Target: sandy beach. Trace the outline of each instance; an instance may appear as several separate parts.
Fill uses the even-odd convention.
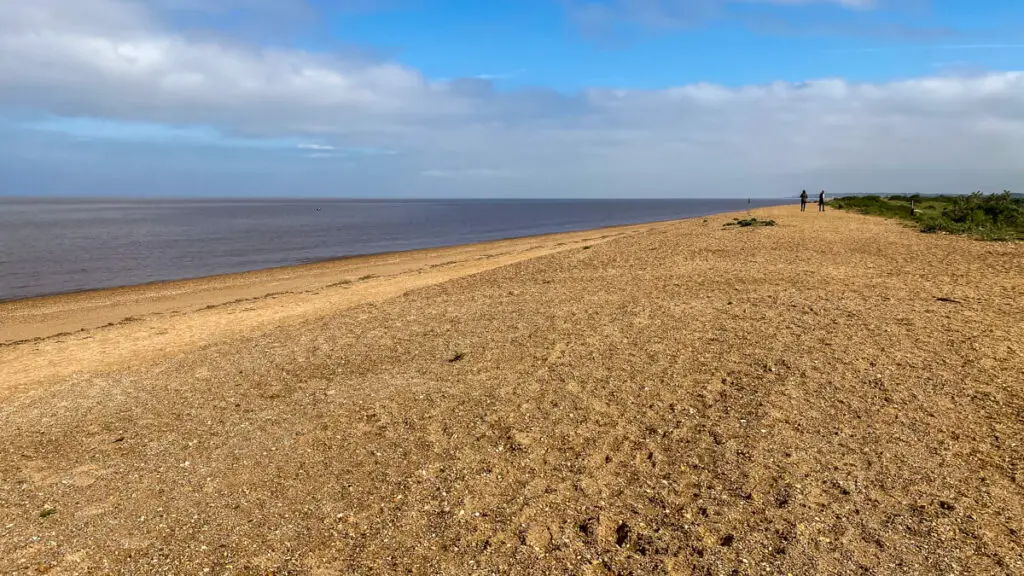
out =
[[[0,574],[665,574],[1024,574],[1024,245],[919,233],[896,222],[836,211],[819,214],[788,206],[752,211],[779,224],[768,228],[724,227],[736,214],[349,259],[288,268],[0,303]]]

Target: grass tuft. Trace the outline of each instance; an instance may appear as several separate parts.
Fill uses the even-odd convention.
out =
[[[727,227],[731,226],[744,227],[768,227],[775,226],[776,222],[773,220],[759,220],[752,216],[751,218],[743,219],[734,218],[734,221],[723,225]]]

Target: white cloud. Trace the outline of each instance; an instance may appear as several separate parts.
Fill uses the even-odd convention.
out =
[[[179,126],[206,126],[229,137],[295,139],[299,148],[315,154],[341,153],[359,183],[393,182],[396,189],[431,192],[430,181],[443,183],[445,193],[465,182],[467,192],[573,195],[772,195],[806,187],[827,187],[852,191],[961,191],[965,186],[1022,187],[1024,179],[1018,152],[1024,148],[1024,73],[1012,72],[922,78],[886,83],[853,83],[840,79],[734,87],[697,83],[658,90],[590,89],[571,95],[542,90],[503,92],[482,78],[437,82],[400,63],[346,59],[307,51],[255,47],[235,41],[181,34],[145,5],[124,0],[36,0],[32,2],[0,2],[0,116],[14,111]]]
[[[137,4],[121,0],[40,0],[36,3],[4,2],[0,8],[0,62],[0,106],[43,106],[54,112],[69,115],[97,115],[113,113],[130,118],[171,122],[232,123],[239,127],[280,124],[274,128],[314,128],[326,118],[330,124],[357,122],[372,116],[396,118],[429,110],[440,112],[456,103],[445,95],[444,85],[432,84],[414,70],[388,62],[365,63],[340,61],[329,56],[294,50],[252,47],[209,39],[195,39],[163,29]]]

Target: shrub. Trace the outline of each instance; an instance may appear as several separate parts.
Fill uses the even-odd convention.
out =
[[[742,219],[734,218],[734,222],[727,223],[723,226],[753,227],[760,226],[764,226],[768,227],[777,225],[775,221],[770,219],[768,220],[759,220],[753,217],[746,219]]]
[[[891,195],[885,198],[876,195],[838,198],[831,203],[835,208],[853,210],[861,213],[902,219],[917,223],[921,231],[928,233],[943,232],[955,234],[965,234],[989,240],[1006,240],[1024,237],[1024,198],[1005,192],[988,195],[978,192],[963,196],[943,196],[923,198],[919,195],[907,196]],[[912,214],[909,208],[909,200],[914,200],[917,210]]]

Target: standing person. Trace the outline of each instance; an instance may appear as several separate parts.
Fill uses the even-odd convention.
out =
[[[825,192],[826,191],[822,190],[819,195],[818,205],[819,207],[819,212],[824,212],[825,210]]]
[[[800,200],[801,212],[805,211],[806,206],[808,198],[808,195],[806,191],[807,190],[803,190],[800,196]]]

